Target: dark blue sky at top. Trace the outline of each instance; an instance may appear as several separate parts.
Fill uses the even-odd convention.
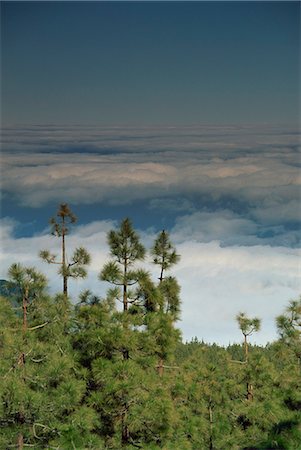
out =
[[[109,125],[130,124],[176,124],[238,122],[296,123],[298,119],[299,89],[299,62],[300,2],[2,2],[2,110],[4,123],[64,123],[72,123]]]

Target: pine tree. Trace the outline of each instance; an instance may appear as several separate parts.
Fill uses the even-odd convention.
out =
[[[76,248],[69,263],[66,248],[66,237],[69,233],[69,225],[74,224],[77,219],[67,204],[63,202],[60,206],[57,212],[57,218],[53,217],[50,220],[51,230],[51,234],[57,237],[61,238],[61,258],[58,260],[56,255],[52,254],[47,250],[42,250],[39,255],[43,260],[50,264],[57,264],[60,266],[59,273],[63,279],[63,291],[64,295],[68,296],[68,278],[85,278],[87,274],[85,266],[89,264],[91,259],[89,254],[85,248],[81,247]]]
[[[113,259],[106,264],[99,275],[99,279],[111,283],[114,287],[108,290],[108,297],[111,301],[116,300],[122,303],[123,307],[123,314],[119,316],[122,323],[124,334],[124,346],[122,350],[124,359],[129,359],[129,336],[132,336],[130,322],[134,319],[133,312],[142,311],[140,307],[146,307],[151,304],[149,293],[152,288],[151,281],[149,275],[146,271],[135,268],[135,262],[144,260],[145,254],[145,248],[141,243],[138,235],[133,228],[130,220],[127,218],[122,221],[118,230],[111,230],[108,234],[108,243],[110,248],[110,252]],[[136,320],[136,325],[140,324]]]
[[[112,284],[113,288],[109,289],[107,296],[107,302],[119,301],[122,305],[122,312],[116,311],[112,317],[114,325],[111,329],[111,335],[115,337],[112,341],[112,362],[106,362],[102,359],[95,362],[93,368],[97,362],[105,363],[105,367],[110,367],[120,373],[125,382],[118,385],[120,390],[118,402],[112,405],[116,415],[117,421],[110,421],[107,416],[103,420],[111,423],[111,427],[115,428],[116,424],[120,424],[120,441],[122,446],[127,446],[132,438],[131,433],[130,418],[135,404],[140,401],[136,393],[136,384],[141,370],[139,361],[144,347],[143,325],[148,311],[156,308],[156,290],[147,272],[136,267],[136,263],[143,260],[145,256],[145,248],[141,243],[138,235],[133,228],[131,221],[127,218],[122,220],[118,230],[111,230],[108,234],[108,242],[112,260],[106,263],[99,275],[100,280],[106,281]],[[132,378],[132,371],[137,372],[137,377]],[[99,399],[97,403],[99,408],[103,400]],[[121,352],[123,361],[118,360]],[[114,393],[113,385],[111,386],[113,399]],[[94,378],[96,373],[94,369]]]
[[[23,317],[23,331],[26,332],[27,330],[27,310],[30,303],[38,294],[42,293],[46,286],[47,282],[46,277],[42,274],[32,267],[24,267],[18,263],[13,263],[8,270],[9,282],[8,286],[13,287],[17,287],[19,292],[22,303]]]
[[[153,257],[153,262],[160,267],[160,272],[159,281],[162,282],[164,278],[164,272],[174,265],[179,262],[180,256],[176,253],[176,249],[173,245],[170,240],[169,235],[164,229],[158,236],[154,243],[154,244],[151,250],[151,253]]]
[[[23,302],[23,292],[28,292],[26,314],[26,322],[23,315],[14,314],[8,302],[3,313],[3,303],[0,304],[0,334],[2,341],[0,348],[0,355],[3,362],[0,367],[0,429],[0,448],[16,447],[20,450],[24,447],[49,448],[102,448],[102,440],[93,432],[98,426],[98,419],[94,409],[82,404],[86,390],[85,370],[79,367],[75,359],[70,340],[70,334],[74,326],[71,319],[71,306],[64,294],[54,298],[48,297],[40,284],[44,284],[44,278],[31,275],[40,275],[33,269],[28,269],[16,264],[10,270],[12,281],[17,282],[20,287],[20,302]],[[37,280],[43,283],[34,284]]]
[[[17,362],[12,367],[14,368],[19,368],[17,378],[19,382],[18,388],[22,390],[22,385],[25,385],[26,379],[26,370],[25,366],[27,354],[28,328],[28,309],[32,302],[36,299],[38,295],[42,293],[46,286],[46,278],[32,267],[24,267],[20,264],[16,263],[11,265],[8,271],[9,280],[8,287],[16,287],[19,294],[19,302],[21,303],[22,313],[22,336],[19,342],[20,348]],[[20,401],[15,423],[20,427],[20,429],[17,440],[17,445],[18,449],[23,449],[24,445],[24,437],[22,427],[26,420],[26,406],[23,401]]]
[[[239,327],[244,337],[245,360],[247,363],[248,359],[248,337],[254,333],[255,332],[259,331],[261,323],[260,319],[258,318],[249,319],[244,313],[239,313],[236,317],[236,319],[239,325]]]
[[[241,331],[244,337],[245,362],[247,365],[249,356],[249,351],[248,337],[255,332],[259,331],[261,324],[260,318],[255,318],[251,319],[247,317],[244,313],[240,313],[235,317],[238,323]],[[253,385],[250,380],[250,375],[249,375],[246,382],[247,386],[247,393],[246,395],[248,400],[253,400]]]
[[[282,341],[292,348],[295,354],[299,361],[300,367],[301,369],[301,297],[297,300],[291,300],[284,314],[277,317],[276,322],[279,333]]]
[[[170,240],[169,235],[164,229],[157,237],[151,250],[154,264],[159,266],[160,271],[158,288],[161,296],[160,304],[160,308],[157,314],[153,315],[150,319],[148,323],[150,331],[154,335],[156,343],[156,352],[159,360],[157,366],[159,375],[162,376],[164,372],[164,362],[173,349],[176,342],[179,338],[179,334],[174,328],[175,321],[178,320],[180,311],[180,287],[176,279],[171,276],[165,277],[165,272],[178,262],[180,258]]]
[[[101,280],[107,281],[118,288],[114,291],[118,299],[122,301],[123,307],[123,311],[127,311],[130,304],[135,302],[135,295],[128,289],[138,283],[139,279],[145,275],[145,273],[141,271],[133,270],[135,262],[144,260],[145,254],[145,248],[140,242],[139,237],[132,227],[131,221],[126,217],[121,223],[118,231],[112,230],[108,233],[108,243],[110,248],[110,252],[113,259],[105,265],[99,276]],[[120,296],[120,288],[123,290]]]

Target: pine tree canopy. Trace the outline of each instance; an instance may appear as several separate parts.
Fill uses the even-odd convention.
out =
[[[62,293],[49,296],[46,277],[35,268],[16,263],[10,265],[4,298],[0,296],[0,449],[25,448],[68,450],[132,450],[138,448],[145,450],[277,450],[300,450],[301,432],[301,299],[290,301],[284,313],[275,319],[280,338],[264,347],[249,343],[250,335],[260,330],[261,319],[240,313],[235,318],[244,338],[243,344],[237,343],[224,347],[195,339],[184,344],[176,324],[180,317],[181,306],[180,285],[172,270],[180,258],[166,230],[159,233],[148,254],[153,264],[148,271],[140,265],[147,253],[129,219],[123,219],[118,228],[108,232],[108,242],[111,258],[100,270],[99,279],[108,289],[104,295],[86,288],[72,303],[66,293],[66,284],[69,278],[86,277],[91,255],[81,245],[67,255],[66,226],[75,223],[75,217],[67,204],[62,204],[52,224],[61,245],[61,253],[58,258],[46,249],[39,254],[49,264],[57,264],[65,286]]]
[[[40,258],[49,264],[58,264],[59,266],[58,273],[62,276],[63,282],[63,292],[67,297],[68,291],[68,278],[85,278],[87,275],[87,271],[85,266],[89,265],[91,261],[91,257],[85,248],[81,247],[76,248],[73,253],[69,263],[66,246],[66,235],[70,232],[66,225],[75,223],[77,219],[67,204],[61,204],[57,213],[57,217],[59,217],[59,222],[54,218],[50,218],[51,230],[51,234],[57,237],[61,238],[61,256],[57,260],[57,255],[53,254],[48,250],[41,250],[39,253]]]
[[[258,318],[249,319],[244,313],[239,313],[236,318],[237,321],[242,332],[245,336],[249,336],[250,335],[254,332],[259,331],[261,323],[260,319]]]
[[[144,246],[140,242],[139,237],[133,228],[130,219],[126,218],[121,222],[119,230],[115,231],[113,230],[108,233],[108,242],[112,256],[116,258],[119,263],[126,263],[130,265],[137,260],[143,260],[145,255],[145,250]]]

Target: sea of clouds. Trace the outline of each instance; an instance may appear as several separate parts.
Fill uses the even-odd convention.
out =
[[[145,201],[145,210],[171,213],[176,217],[170,233],[181,257],[181,262],[172,271],[182,286],[182,319],[179,324],[185,340],[196,336],[207,341],[225,344],[242,339],[234,320],[239,310],[263,319],[262,329],[253,340],[260,344],[276,338],[275,317],[282,312],[290,299],[298,297],[300,289],[300,157],[298,150],[300,139],[298,130],[289,127],[253,126],[222,126],[111,128],[73,126],[68,127],[46,126],[42,127],[8,127],[3,131],[2,158],[2,187],[4,200],[12,199],[21,206],[38,209],[50,202],[66,201],[75,205],[94,205],[98,203],[118,205],[122,208],[138,200]],[[46,231],[29,237],[17,237],[14,231],[18,225],[12,216],[1,220],[1,278],[5,278],[7,269],[12,262],[19,261],[27,265],[34,265],[47,272],[53,292],[62,288],[54,267],[49,267],[38,259],[38,251],[45,247],[59,252],[59,242]],[[92,263],[87,280],[70,281],[70,292],[75,302],[80,291],[87,287],[104,296],[107,285],[97,280],[97,274],[109,256],[105,233],[117,224],[108,217],[108,221],[96,221],[75,227],[68,239],[69,252],[78,245],[84,245],[92,253]],[[145,245],[149,248],[155,236],[154,228],[138,230]],[[144,264],[153,272],[149,260]]]

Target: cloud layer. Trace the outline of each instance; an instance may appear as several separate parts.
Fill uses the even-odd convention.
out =
[[[14,194],[23,202],[32,206],[39,206],[51,199],[58,200],[67,189],[71,201],[90,203],[96,198],[124,202],[138,198],[152,198],[170,193],[177,195],[181,192],[204,194],[210,193],[212,198],[227,194],[237,195],[238,189],[242,201],[268,201],[277,203],[277,199],[286,199],[292,192],[288,187],[297,188],[300,184],[300,177],[297,168],[300,162],[296,156],[296,149],[299,137],[285,129],[282,134],[277,130],[263,127],[255,128],[239,128],[209,127],[154,129],[118,129],[78,128],[57,129],[36,127],[28,130],[5,129],[2,158],[5,169],[3,173],[3,187],[8,192]]]
[[[178,325],[183,334],[183,338],[189,340],[195,336],[209,342],[217,342],[226,345],[230,342],[239,342],[241,338],[234,318],[238,312],[243,311],[252,316],[259,316],[263,321],[262,331],[253,338],[254,342],[263,344],[276,338],[274,318],[282,312],[289,299],[298,297],[300,290],[300,250],[281,247],[259,246],[240,246],[222,247],[219,241],[204,243],[188,238],[187,229],[178,224],[171,234],[181,258],[180,262],[172,272],[177,278],[182,288],[182,318]],[[59,254],[59,240],[47,234],[17,239],[13,237],[13,228],[16,224],[4,219],[1,224],[2,235],[1,278],[6,278],[9,265],[17,261],[27,265],[34,265],[47,274],[52,293],[60,291],[63,286],[54,266],[49,266],[38,258],[38,250],[46,248]],[[108,285],[99,281],[97,275],[109,257],[106,234],[115,224],[109,221],[104,222],[94,222],[84,226],[78,226],[68,238],[69,255],[77,245],[84,245],[92,255],[92,263],[89,269],[89,275],[86,280],[70,281],[70,291],[73,301],[77,301],[80,291],[86,288],[104,296]],[[144,243],[149,248],[155,236],[152,231],[145,231],[140,233]],[[157,275],[149,257],[143,265],[152,272],[155,281]]]
[[[199,240],[221,239],[224,244],[238,243],[237,236],[245,236],[244,244],[255,245],[260,239],[273,245],[298,246],[300,237],[298,233],[300,218],[300,157],[298,153],[299,137],[297,130],[285,127],[279,128],[269,126],[247,127],[223,126],[219,127],[199,126],[191,127],[145,128],[49,127],[9,128],[4,130],[2,160],[2,184],[5,202],[9,199],[17,201],[19,205],[38,208],[50,202],[60,203],[62,199],[76,205],[91,205],[97,203],[122,206],[141,200],[150,211],[160,210],[169,211],[178,217],[197,212],[205,230],[200,231]],[[193,214],[191,228],[197,217]]]
[[[256,337],[257,342],[264,343],[276,337],[274,318],[281,313],[289,299],[297,297],[300,291],[300,176],[299,131],[288,127],[254,126],[208,126],[153,128],[108,128],[72,126],[68,127],[46,126],[45,127],[7,128],[3,132],[2,170],[3,204],[18,205],[1,224],[2,234],[1,277],[5,278],[9,265],[16,261],[35,265],[48,274],[52,291],[61,290],[61,284],[54,267],[49,267],[37,259],[37,252],[44,247],[59,252],[59,243],[45,232],[26,237],[15,232],[21,226],[16,221],[18,209],[26,207],[26,220],[30,221],[32,213],[43,209],[46,205],[65,201],[80,208],[89,208],[89,218],[68,237],[68,244],[71,249],[80,244],[86,246],[93,256],[87,281],[71,282],[70,291],[75,302],[81,289],[88,287],[104,296],[107,286],[97,280],[97,274],[108,257],[105,233],[114,226],[113,220],[99,221],[98,208],[118,208],[124,216],[128,215],[127,208],[139,204],[137,213],[146,217],[148,224],[140,232],[146,245],[150,247],[155,232],[162,225],[155,221],[159,216],[172,217],[169,228],[182,258],[174,272],[182,286],[183,312],[180,324],[185,340],[194,336],[226,344],[230,341],[239,341],[240,337],[234,318],[240,310],[252,316],[257,315],[263,319],[263,329]]]

